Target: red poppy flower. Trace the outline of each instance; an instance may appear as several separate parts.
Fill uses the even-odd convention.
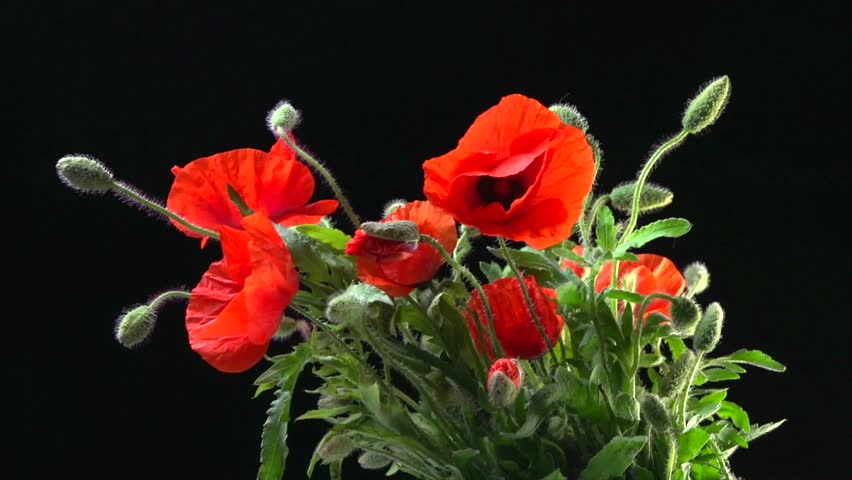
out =
[[[411,292],[419,284],[432,279],[444,262],[441,254],[428,244],[420,242],[413,251],[405,251],[411,249],[411,244],[407,242],[397,242],[370,237],[365,239],[365,234],[356,232],[355,236],[346,249],[357,256],[357,275],[362,282],[375,286],[391,296],[404,296]],[[450,215],[426,201],[413,201],[397,209],[380,222],[408,220],[417,224],[420,233],[433,237],[449,252],[454,251],[457,241],[456,223]]]
[[[502,346],[506,357],[528,359],[536,359],[547,351],[547,346],[541,336],[528,308],[518,278],[511,277],[499,279],[482,287],[490,303],[494,317],[495,333]],[[556,313],[555,290],[540,287],[533,276],[525,277],[525,282],[536,311],[537,316],[552,346],[556,343],[564,325],[564,319]],[[478,349],[482,350],[478,332],[472,312],[480,323],[489,358],[495,358],[488,333],[488,322],[479,292],[474,291],[467,304],[467,308],[464,313],[469,329]]]
[[[429,201],[449,212],[462,223],[476,227],[485,235],[498,236],[527,243],[534,248],[547,248],[568,237],[573,226],[581,215],[583,201],[591,189],[594,176],[593,152],[583,132],[577,128],[562,123],[558,116],[535,100],[518,94],[503,97],[498,104],[480,115],[451,152],[424,162],[425,181],[424,192]]]
[[[684,292],[686,284],[683,276],[671,260],[655,254],[638,254],[638,261],[627,261],[619,263],[618,281],[619,288],[636,292],[644,296],[654,293],[663,293],[673,296],[678,296]],[[671,301],[659,298],[654,298],[645,310],[645,318],[654,313],[660,313],[670,317]],[[607,263],[602,269],[596,280],[596,291],[601,291],[611,285],[613,263]]]
[[[299,278],[288,250],[269,219],[257,212],[242,219],[243,231],[225,226],[220,228],[221,242],[224,256],[223,260],[213,263],[192,292],[186,315],[186,325],[191,347],[216,369],[225,372],[239,372],[249,369],[261,359],[267,350],[269,342],[281,322],[283,312],[299,288]]]
[[[167,208],[191,223],[216,232],[222,225],[240,229],[242,214],[228,195],[228,184],[232,187],[252,211],[261,213],[275,223],[287,226],[320,222],[322,217],[335,211],[338,205],[337,200],[324,200],[308,203],[314,191],[315,183],[313,176],[306,166],[296,160],[295,154],[280,138],[269,153],[254,149],[238,149],[195,160],[183,167],[173,167],[172,173],[176,176],[167,200]],[[197,237],[201,235],[188,230],[177,222],[171,222],[188,236]]]

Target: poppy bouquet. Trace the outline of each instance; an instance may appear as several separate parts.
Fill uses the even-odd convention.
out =
[[[454,150],[423,162],[425,200],[389,202],[381,219],[361,221],[330,172],[300,145],[292,133],[302,115],[286,101],[271,111],[266,121],[277,139],[270,151],[239,149],[202,158],[173,169],[174,182],[165,205],[151,201],[90,156],[68,155],[56,163],[60,179],[82,192],[111,193],[167,217],[179,231],[204,243],[217,240],[223,258],[211,264],[191,291],[166,291],[120,315],[115,338],[126,347],[136,347],[152,334],[159,309],[166,301],[187,300],[185,321],[190,348],[212,367],[223,372],[244,372],[262,362],[268,367],[255,381],[256,394],[272,399],[261,434],[259,480],[281,479],[286,471],[288,423],[306,420],[325,422],[329,430],[316,447],[307,475],[323,464],[339,479],[344,461],[351,458],[363,469],[405,473],[426,480],[461,479],[733,479],[731,455],[784,422],[752,424],[746,410],[728,399],[724,383],[741,378],[747,365],[782,372],[785,367],[757,349],[717,352],[725,315],[718,302],[700,306],[695,297],[709,287],[709,270],[698,261],[681,269],[669,259],[643,250],[654,239],[684,236],[692,226],[685,218],[668,218],[640,224],[639,217],[672,203],[672,191],[648,181],[651,171],[667,153],[717,120],[730,96],[730,80],[724,76],[707,83],[687,105],[679,132],[657,145],[634,180],[605,193],[592,192],[603,154],[585,119],[572,104],[545,106],[520,94],[508,95],[475,119]],[[320,380],[315,410],[290,413],[297,377],[308,369]],[[312,202],[316,173],[322,177],[337,198]],[[348,223],[337,228],[330,218],[340,208]],[[476,246],[483,261],[470,261]]]

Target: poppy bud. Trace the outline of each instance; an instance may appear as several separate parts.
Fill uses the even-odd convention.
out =
[[[407,220],[394,220],[396,221],[373,222],[364,222],[351,241],[347,244],[345,252],[350,255],[368,255],[381,262],[387,262],[398,261],[406,255],[417,250],[420,234],[417,223]]]
[[[381,312],[377,310],[383,307],[391,308],[393,304],[392,300],[380,290],[370,285],[364,284],[355,284],[348,287],[345,291],[328,301],[326,309],[326,316],[329,321],[342,324],[359,324],[365,317],[378,316]]]
[[[308,339],[310,335],[310,326],[303,320],[296,320],[286,316],[283,316],[278,328],[273,337],[274,339],[284,340],[292,337],[295,333],[299,333],[304,339]]]
[[[156,310],[148,305],[140,305],[130,310],[120,317],[115,332],[116,338],[121,344],[127,348],[133,348],[142,342],[150,335],[154,328],[157,318]]]
[[[642,415],[653,428],[661,432],[669,432],[672,428],[672,423],[668,412],[663,402],[658,396],[651,394],[646,394],[641,401],[641,411]]]
[[[682,119],[683,129],[693,134],[696,134],[715,122],[721,114],[729,98],[731,87],[729,77],[727,75],[717,78],[707,83],[695,97],[690,101]]]
[[[349,436],[344,434],[334,434],[323,442],[318,451],[319,455],[325,463],[329,463],[341,461],[347,457],[355,450],[356,446]]]
[[[404,206],[409,202],[403,199],[395,199],[386,203],[383,208],[383,212],[382,214],[383,218],[391,215],[395,211],[400,208]]]
[[[575,106],[567,103],[565,104],[555,104],[549,107],[549,110],[555,113],[563,123],[576,127],[583,131],[584,133],[588,131],[589,127],[589,123],[585,116],[581,114]]]
[[[673,325],[681,332],[688,333],[692,333],[701,317],[701,312],[697,304],[692,300],[686,297],[678,296],[673,299],[671,303],[671,317]]]
[[[268,112],[266,119],[269,130],[274,134],[279,135],[281,129],[288,132],[294,130],[301,121],[301,113],[286,100],[278,103],[273,109]]]
[[[487,382],[487,388],[490,403],[497,407],[505,407],[511,405],[516,399],[521,387],[523,379],[523,373],[516,362],[510,359],[502,358],[494,362],[488,373]]]
[[[674,194],[667,188],[648,182],[643,185],[639,200],[639,213],[654,211],[672,203]],[[626,213],[630,213],[632,209],[633,199],[635,192],[636,182],[630,182],[618,186],[610,192],[610,202],[613,207],[618,210]]]
[[[366,222],[362,223],[361,228],[365,233],[371,237],[402,242],[417,242],[420,237],[419,229],[415,222],[408,220],[394,220],[396,221],[378,222]]]
[[[689,380],[696,358],[692,351],[686,350],[681,355],[664,378],[660,387],[660,395],[664,397],[670,397],[675,395],[681,391]]]
[[[114,184],[114,179],[113,175],[105,165],[99,161],[90,157],[79,155],[68,155],[63,157],[57,162],[56,167],[57,173],[63,183],[69,187],[84,193],[102,193],[110,190]]]
[[[720,341],[724,318],[724,312],[719,303],[715,302],[709,305],[706,309],[703,318],[698,324],[693,341],[693,345],[699,352],[708,353],[714,350]]]
[[[710,280],[710,275],[706,266],[700,262],[694,262],[686,267],[684,271],[684,275],[687,287],[687,292],[691,295],[699,294],[706,290],[709,286]]]
[[[365,451],[358,458],[358,463],[364,470],[375,470],[383,468],[391,463],[391,459],[384,455],[370,451]]]

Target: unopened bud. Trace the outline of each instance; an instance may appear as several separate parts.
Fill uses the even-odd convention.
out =
[[[692,300],[686,297],[678,296],[673,299],[671,303],[671,317],[673,325],[678,331],[689,334],[693,333],[695,328],[701,317],[701,312],[699,306]]]
[[[549,110],[555,113],[563,123],[576,127],[583,131],[584,133],[588,131],[589,127],[589,123],[585,116],[581,114],[575,106],[570,104],[555,104],[549,107]]]
[[[710,280],[710,276],[709,271],[703,263],[699,262],[694,262],[686,267],[684,271],[684,276],[686,283],[688,295],[694,295],[699,294],[706,290],[709,286]]]
[[[646,394],[641,401],[641,412],[644,419],[655,429],[661,432],[669,432],[672,428],[672,423],[667,409],[662,401],[658,396],[651,394]]]
[[[285,340],[291,337],[298,332],[305,340],[309,338],[311,330],[309,324],[303,320],[296,320],[286,316],[283,316],[278,328],[273,337],[274,339]]]
[[[674,197],[673,192],[666,188],[652,183],[646,182],[643,186],[639,200],[639,213],[654,211],[672,203]],[[636,182],[631,182],[625,184],[619,185],[610,192],[610,202],[613,207],[618,210],[627,213],[632,212],[633,199],[635,194]]]
[[[349,436],[344,434],[334,434],[324,441],[318,451],[318,453],[325,463],[329,463],[341,461],[347,457],[355,450],[356,446]]]
[[[692,351],[686,349],[674,363],[669,371],[663,379],[660,388],[660,395],[664,397],[670,397],[679,393],[686,385],[689,380],[696,358]]]
[[[386,203],[383,209],[382,217],[384,218],[390,216],[393,212],[409,203],[403,199],[395,199]]]
[[[384,468],[391,463],[391,459],[388,457],[379,453],[368,451],[364,451],[358,458],[358,463],[364,470],[375,470]]]
[[[721,333],[724,321],[724,311],[719,303],[715,302],[709,305],[706,309],[703,318],[698,324],[693,341],[693,345],[697,351],[708,353],[714,350],[718,344],[721,338]]]
[[[295,129],[301,121],[301,114],[292,104],[285,100],[278,103],[268,114],[266,118],[267,126],[273,134],[280,135],[282,128],[286,133]]]
[[[358,324],[366,317],[380,315],[382,309],[389,309],[393,307],[393,301],[383,292],[375,287],[365,284],[353,284],[340,294],[327,301],[326,316],[330,322],[344,324]]]
[[[520,390],[523,380],[523,373],[516,361],[505,358],[501,358],[494,362],[488,373],[487,382],[487,389],[489,397],[489,401],[496,407],[506,407],[514,403]]]
[[[142,305],[132,309],[127,312],[118,320],[115,332],[116,339],[124,346],[128,348],[132,348],[144,341],[150,335],[154,328],[157,318],[156,312],[150,305]]]
[[[715,79],[706,84],[696,96],[689,103],[682,120],[682,125],[685,130],[693,134],[696,134],[715,122],[721,114],[730,96],[731,86],[729,77],[726,75]]]
[[[112,174],[103,163],[93,158],[80,155],[69,155],[61,158],[56,165],[57,173],[61,181],[71,188],[86,193],[102,193],[110,190],[113,186],[114,182],[114,178]]]
[[[420,235],[418,227],[415,222],[407,220],[394,220],[396,221],[376,222],[363,222],[361,228],[367,235],[376,238],[401,242],[418,242]]]

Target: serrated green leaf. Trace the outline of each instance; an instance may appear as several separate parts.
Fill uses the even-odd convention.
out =
[[[479,264],[480,270],[487,279],[489,283],[493,282],[502,277],[502,268],[494,262],[488,262],[480,261]]]
[[[567,390],[562,385],[556,384],[548,384],[543,387],[534,394],[527,409],[525,422],[516,432],[509,434],[504,434],[504,437],[510,439],[520,439],[529,437],[534,433],[542,422],[550,413],[554,409],[562,402],[568,394]]]
[[[710,439],[710,435],[700,428],[694,428],[680,435],[678,439],[678,462],[681,464],[685,463],[691,460],[697,455]]]
[[[776,372],[783,372],[787,369],[784,365],[776,361],[771,357],[763,352],[758,350],[753,350],[741,349],[725,357],[716,359],[722,361],[728,361],[736,363],[742,363],[752,365]]]
[[[750,432],[750,421],[747,412],[738,405],[732,402],[726,401],[722,401],[720,410],[716,414],[719,418],[730,419],[734,424],[737,427],[745,433]]]
[[[339,230],[325,227],[313,224],[305,224],[292,227],[300,232],[336,250],[343,251],[352,237]]]
[[[757,438],[762,436],[771,432],[785,423],[786,419],[762,425],[756,424],[752,425],[752,429],[744,435],[746,441],[750,442]]]
[[[685,343],[680,338],[674,337],[669,337],[665,339],[665,340],[671,351],[673,359],[676,360],[680,357],[681,354],[687,350]]]
[[[282,370],[279,382],[279,388],[275,393],[275,397],[267,413],[267,418],[264,424],[261,439],[260,465],[257,476],[257,480],[280,480],[285,472],[286,460],[289,450],[286,443],[292,395],[299,375],[311,358],[311,350],[309,344],[301,343],[287,357],[288,368]]]
[[[305,275],[314,283],[328,283],[337,288],[343,288],[354,279],[354,258],[344,254],[339,250],[329,246],[294,228],[284,227],[279,225],[275,225],[276,230],[284,241],[299,272]]]
[[[740,378],[740,375],[729,370],[721,368],[709,368],[701,372],[705,377],[707,382],[716,382],[723,381],[736,380]]]
[[[644,300],[643,296],[637,293],[631,291],[616,289],[609,289],[602,294],[606,297],[611,299],[624,300],[636,304],[640,304]]]
[[[319,409],[311,410],[300,416],[294,420],[297,421],[312,419],[322,419],[334,417],[352,410],[352,406],[341,406],[343,407],[338,407],[326,409]]]
[[[633,232],[615,251],[616,256],[623,254],[629,249],[638,248],[655,239],[664,237],[671,238],[677,238],[687,233],[691,228],[691,223],[685,219],[679,218],[669,218],[650,223]]]
[[[580,474],[579,480],[608,480],[622,475],[632,463],[634,458],[648,441],[647,436],[622,437],[616,436],[591,458],[586,467]]]
[[[597,216],[596,237],[597,244],[604,252],[611,251],[615,248],[616,240],[615,220],[611,210],[606,206],[604,206],[599,209]]]

